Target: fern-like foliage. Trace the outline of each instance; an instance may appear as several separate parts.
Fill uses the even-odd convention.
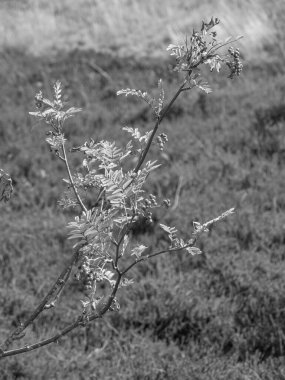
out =
[[[132,89],[128,88],[117,91],[117,95],[134,96],[135,96],[145,101],[150,107],[154,112],[157,117],[159,117],[164,104],[164,100],[165,94],[164,92],[162,79],[161,78],[158,82],[159,95],[158,99],[149,95],[147,92],[144,92],[140,90]]]

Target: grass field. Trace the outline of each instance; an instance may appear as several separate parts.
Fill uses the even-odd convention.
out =
[[[243,2],[236,0],[230,2],[213,0],[207,1],[164,0],[143,2],[127,0],[108,0],[107,3],[101,0],[79,0],[72,2],[65,0],[59,2],[39,0],[10,0],[1,2],[0,7],[1,13],[0,46],[4,47],[8,46],[21,47],[26,51],[34,55],[48,54],[52,51],[76,49],[92,49],[98,52],[106,52],[118,55],[129,56],[134,54],[137,56],[160,55],[168,41],[177,39],[184,39],[186,33],[191,32],[193,27],[199,25],[202,19],[208,19],[217,14],[222,21],[220,33],[226,37],[230,35],[246,35],[246,40],[242,41],[243,51],[247,58],[252,58],[262,51],[263,46],[272,42],[275,27],[274,22],[274,17],[266,11],[266,3],[259,1],[247,0]],[[282,0],[274,0],[277,9],[275,14],[274,6],[269,8],[275,17],[282,6]]]
[[[238,80],[229,81],[223,73],[208,76],[214,92],[208,95],[194,91],[180,98],[161,127],[170,139],[165,155],[159,156],[164,168],[150,180],[150,190],[159,196],[174,199],[179,181],[184,178],[178,207],[167,213],[157,213],[153,228],[138,229],[134,238],[157,247],[163,238],[157,223],[173,224],[187,236],[194,220],[206,221],[231,207],[236,207],[237,213],[225,222],[218,225],[198,243],[204,254],[194,257],[181,253],[168,255],[143,265],[134,271],[135,286],[119,293],[120,313],[111,313],[102,320],[73,332],[58,343],[34,352],[1,360],[0,379],[114,379],[285,380],[285,291],[285,230],[284,161],[285,157],[284,112],[285,81],[282,22],[285,18],[283,1],[275,0],[270,6],[262,1],[229,2],[139,1],[103,1],[50,2],[26,0],[0,2],[0,75],[1,81],[0,104],[0,166],[12,175],[15,182],[15,194],[9,203],[0,203],[0,342],[18,321],[24,319],[43,296],[71,255],[71,243],[66,238],[66,225],[73,216],[71,212],[62,212],[57,205],[66,175],[60,161],[51,155],[45,142],[45,127],[29,117],[28,112],[33,110],[34,95],[41,88],[49,96],[52,83],[57,79],[63,81],[70,103],[85,110],[69,122],[68,133],[75,147],[91,137],[123,141],[121,129],[125,124],[149,129],[154,119],[141,102],[115,97],[115,91],[127,87],[154,91],[159,77],[164,79],[168,99],[179,83],[179,76],[169,71],[170,61],[165,51],[167,44],[188,28],[199,25],[201,19],[213,15],[222,19],[224,33],[235,35],[244,34],[240,49],[246,59],[243,76]],[[42,315],[20,342],[21,346],[48,336],[63,328],[78,315],[82,288],[72,279],[57,308]],[[75,166],[79,163],[76,154],[71,157]],[[93,67],[102,69],[108,76],[101,75]],[[152,158],[159,155],[158,150],[152,152]]]

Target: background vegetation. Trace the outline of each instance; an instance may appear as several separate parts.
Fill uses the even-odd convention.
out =
[[[145,90],[155,89],[158,78],[163,78],[168,92],[173,92],[178,79],[170,70],[171,62],[164,50],[169,42],[176,42],[188,30],[210,16],[218,16],[223,22],[221,33],[246,35],[241,43],[246,65],[241,79],[230,81],[220,74],[208,78],[215,92],[207,95],[198,91],[184,94],[174,107],[160,130],[168,134],[169,142],[165,153],[153,150],[153,156],[159,156],[164,168],[150,180],[151,191],[159,196],[174,199],[180,181],[182,185],[178,207],[167,212],[157,213],[154,225],[150,227],[138,225],[134,237],[155,247],[164,236],[157,227],[158,222],[175,225],[186,235],[192,228],[192,220],[205,221],[232,207],[237,207],[237,214],[211,231],[200,243],[203,254],[194,258],[182,253],[168,255],[135,269],[136,284],[120,294],[121,310],[71,334],[58,343],[35,352],[1,360],[0,379],[184,379],[285,379],[284,361],[285,339],[285,220],[284,169],[285,147],[284,124],[285,117],[284,98],[284,32],[285,6],[283,1],[276,0],[269,5],[264,1],[198,1],[97,1],[87,0],[58,2],[2,0],[0,4],[0,79],[1,83],[0,104],[0,167],[11,174],[15,182],[15,194],[9,203],[1,205],[0,234],[0,336],[2,341],[11,327],[26,316],[43,295],[71,255],[71,244],[66,239],[66,224],[73,216],[71,212],[62,213],[57,204],[65,175],[63,166],[50,153],[44,141],[44,128],[29,117],[35,93],[41,88],[48,95],[56,78],[65,85],[70,103],[85,110],[69,122],[69,132],[75,147],[88,137],[121,140],[121,126],[130,125],[149,129],[153,122],[151,114],[146,107],[135,99],[116,98],[116,90],[127,87]],[[81,293],[75,280],[65,289],[64,300],[54,311],[46,311],[23,340],[21,345],[45,337],[62,328],[78,314]],[[75,165],[80,163],[75,153],[72,158]]]

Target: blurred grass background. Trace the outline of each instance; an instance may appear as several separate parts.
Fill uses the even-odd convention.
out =
[[[213,0],[205,1],[165,0],[140,2],[131,0],[109,0],[107,3],[101,0],[79,0],[72,2],[68,0],[57,1],[31,0],[2,0],[0,5],[2,13],[1,20],[0,47],[23,47],[25,51],[35,55],[48,54],[52,51],[62,50],[67,51],[75,48],[92,49],[96,51],[112,53],[116,55],[130,56],[161,55],[167,41],[176,39],[178,34],[183,38],[193,27],[201,22],[201,18],[210,19],[213,14],[218,14],[222,22],[220,34],[225,36],[246,34],[246,41],[242,42],[244,54],[251,58],[267,44],[272,43],[274,32],[274,21],[284,1],[276,0],[267,5],[265,1],[247,0],[243,2],[236,0],[230,2]],[[273,17],[267,10],[273,10]],[[279,7],[274,9],[275,3]]]
[[[9,203],[1,205],[0,234],[0,337],[2,341],[11,327],[27,316],[45,293],[71,255],[71,244],[66,239],[66,224],[73,216],[72,212],[62,212],[57,205],[65,175],[62,165],[49,151],[44,141],[46,128],[28,116],[28,111],[34,110],[33,97],[40,88],[50,97],[52,83],[58,79],[64,83],[66,96],[72,105],[83,108],[84,112],[69,121],[66,133],[75,147],[90,137],[124,141],[121,128],[126,125],[150,129],[154,120],[146,106],[135,99],[116,98],[116,90],[128,87],[156,92],[157,79],[163,78],[168,99],[179,83],[179,76],[170,71],[171,61],[165,50],[168,44],[183,40],[183,36],[212,16],[220,18],[219,36],[244,35],[239,45],[246,64],[241,79],[229,81],[225,72],[207,76],[214,92],[208,95],[194,91],[180,98],[161,127],[170,140],[164,156],[154,148],[153,157],[159,156],[164,168],[150,179],[149,190],[161,197],[174,199],[179,181],[183,178],[179,207],[167,213],[156,213],[153,227],[138,226],[134,238],[154,247],[164,243],[164,235],[156,225],[160,222],[177,226],[185,238],[191,229],[193,220],[205,221],[232,207],[238,208],[235,216],[220,224],[199,242],[204,254],[192,258],[182,253],[168,255],[136,268],[132,276],[137,279],[135,286],[120,293],[121,311],[74,332],[57,344],[32,353],[1,361],[0,379],[174,379],[284,379],[285,317],[285,232],[284,159],[285,155],[284,122],[284,34],[285,6],[283,1],[170,1],[97,1],[85,0],[56,2],[1,0],[0,5],[0,110],[0,166],[13,176],[16,192]],[[28,332],[21,345],[46,337],[63,328],[78,315],[82,293],[77,281],[71,281],[58,308],[43,314]],[[75,166],[79,165],[80,157],[72,154],[71,159]]]

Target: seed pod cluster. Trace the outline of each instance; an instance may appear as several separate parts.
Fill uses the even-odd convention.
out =
[[[165,143],[168,142],[168,138],[166,134],[164,133],[159,134],[156,138],[156,141],[159,146],[160,150],[162,151],[164,148]]]
[[[231,80],[234,76],[235,75],[239,76],[241,74],[243,67],[243,66],[240,60],[240,54],[239,49],[235,49],[232,47],[231,46],[228,50],[229,53],[233,60],[226,62],[230,70],[230,74],[229,77]]]

